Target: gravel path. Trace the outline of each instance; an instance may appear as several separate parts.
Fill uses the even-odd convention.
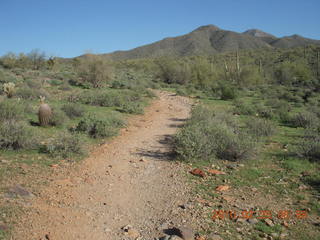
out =
[[[13,239],[26,240],[37,240],[41,239],[58,240],[81,240],[154,239],[164,235],[163,230],[174,226],[178,227],[188,224],[190,216],[184,210],[188,203],[188,193],[189,189],[182,173],[186,169],[180,164],[171,160],[170,151],[171,137],[184,122],[189,115],[191,105],[188,99],[165,92],[157,92],[158,97],[146,111],[144,115],[134,117],[130,119],[128,127],[122,130],[120,135],[109,142],[97,148],[89,157],[76,167],[71,170],[57,170],[55,176],[51,177],[49,185],[39,191],[28,206],[27,213],[18,221],[18,225],[14,233]]]

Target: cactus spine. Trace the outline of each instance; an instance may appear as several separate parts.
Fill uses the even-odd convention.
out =
[[[7,83],[6,83],[3,85],[3,89],[8,98],[11,98],[13,95],[15,91],[15,84],[11,82]]]
[[[52,111],[49,105],[45,103],[45,97],[41,96],[40,97],[40,105],[38,113],[38,115],[40,126],[45,126],[49,125],[49,122],[52,115]]]

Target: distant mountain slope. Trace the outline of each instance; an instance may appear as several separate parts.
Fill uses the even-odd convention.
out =
[[[306,38],[303,37],[295,34],[296,35],[288,36],[274,40],[271,44],[273,47],[280,48],[285,48],[301,46],[309,45],[313,44],[318,45],[320,44],[320,41]]]
[[[308,45],[313,44],[320,44],[320,40],[315,40],[309,39],[296,35],[280,38],[278,38],[270,34],[257,29],[251,29],[241,33],[234,32],[221,29],[213,25],[205,25],[207,26],[202,26],[187,34],[180,36],[168,38],[146,45],[126,51],[118,51],[107,54],[103,54],[103,56],[116,60],[166,56],[180,56],[203,55],[213,54],[228,51],[233,51],[239,49],[278,48],[284,48]]]
[[[256,37],[260,39],[269,44],[278,38],[273,35],[265,32],[264,32],[258,29],[250,29],[244,32],[242,33],[246,35],[252,35],[250,36]]]

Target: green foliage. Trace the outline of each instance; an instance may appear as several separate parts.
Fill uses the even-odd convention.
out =
[[[0,122],[7,120],[21,120],[23,117],[24,110],[24,106],[21,102],[14,99],[5,99],[7,100],[0,101]]]
[[[296,149],[298,155],[299,155],[308,159],[319,162],[320,160],[320,135],[319,128],[316,132],[314,129],[309,129],[305,134],[304,136],[299,143]]]
[[[13,150],[29,148],[33,146],[34,146],[34,135],[31,129],[25,123],[11,119],[12,120],[5,120],[0,122],[0,149],[13,149]]]
[[[203,160],[212,160],[216,158],[229,160],[233,161],[237,161],[250,158],[255,150],[256,143],[250,135],[240,129],[230,115],[226,116],[216,114],[212,110],[199,106],[193,110],[191,119],[187,122],[186,126],[179,131],[175,137],[174,146],[174,150],[182,160],[190,160],[194,161]]]
[[[232,86],[228,86],[227,84],[222,84],[220,87],[221,95],[221,99],[224,100],[232,100],[236,98],[237,96],[237,92],[236,88]]]
[[[118,131],[118,128],[124,126],[124,122],[120,119],[116,117],[109,117],[105,119],[98,119],[98,117],[93,115],[89,115],[81,120],[80,121],[74,130],[74,131],[87,133],[90,137],[94,138],[98,138],[111,137],[117,135]]]
[[[50,125],[60,127],[64,125],[67,120],[67,116],[66,116],[65,112],[64,112],[57,108],[56,108],[52,110],[54,111],[53,112],[51,117],[49,121],[49,123]]]
[[[44,96],[47,99],[49,99],[49,95],[48,92],[43,89],[39,88],[41,89],[35,88],[31,88],[27,86],[23,86],[18,88],[15,95],[20,98],[28,100],[34,100],[39,99],[40,96]]]
[[[250,117],[252,118],[248,118],[245,122],[245,128],[246,128],[248,133],[253,136],[257,138],[263,137],[267,137],[272,135],[276,132],[276,128],[274,123],[271,121],[266,119],[262,119],[255,117]]]
[[[295,62],[285,61],[280,64],[275,70],[274,74],[276,79],[280,84],[287,85],[292,85],[303,86],[307,85],[311,82],[312,78],[312,71],[305,61]]]
[[[40,152],[49,154],[53,157],[59,157],[66,158],[70,157],[74,155],[82,155],[85,153],[83,148],[83,144],[79,135],[75,134],[71,134],[67,132],[61,132],[61,133],[56,136],[56,137],[49,139],[49,141],[41,146],[39,150]]]
[[[253,115],[257,113],[256,110],[256,109],[253,104],[248,103],[243,101],[244,100],[237,100],[233,102],[234,106],[235,104],[234,113],[242,115]]]
[[[320,126],[320,122],[319,119],[316,114],[306,111],[302,111],[304,112],[300,112],[292,116],[290,123],[292,127],[300,127],[307,128]]]
[[[83,107],[83,106],[80,105],[75,103],[69,103],[62,106],[61,110],[64,111],[67,116],[72,119],[83,116],[85,111]]]
[[[79,80],[81,84],[87,87],[99,88],[106,85],[109,82],[113,79],[113,68],[110,62],[109,62],[101,57],[93,55],[89,55],[77,60],[79,61],[77,62],[79,63],[75,64],[75,70],[78,74],[80,78]]]
[[[171,84],[175,83],[180,84],[187,84],[191,79],[191,70],[188,64],[180,60],[167,58],[161,58],[156,61],[157,66],[158,65],[159,69],[158,78],[159,76],[160,80],[166,83]]]
[[[144,106],[139,102],[125,102],[120,106],[122,107],[118,110],[125,113],[134,114],[143,114],[144,110]]]

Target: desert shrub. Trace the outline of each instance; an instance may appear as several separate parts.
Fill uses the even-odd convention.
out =
[[[220,87],[221,95],[221,100],[231,100],[236,98],[237,96],[237,92],[236,88],[235,88],[231,86],[223,85]]]
[[[187,96],[188,94],[187,90],[183,88],[177,88],[176,90],[176,94],[182,96]]]
[[[7,100],[0,101],[0,122],[7,120],[21,120],[23,117],[24,110],[24,106],[21,102],[14,99],[5,99]]]
[[[265,137],[270,136],[274,134],[276,130],[276,128],[272,121],[265,119],[258,118],[254,117],[251,117],[245,121],[245,127],[248,133],[256,138]]]
[[[304,127],[302,128],[314,127],[319,126],[320,121],[316,114],[308,111],[302,111],[304,112],[300,112],[292,116],[291,121],[291,125],[294,127]]]
[[[67,158],[73,155],[82,155],[85,153],[83,148],[83,144],[81,140],[81,137],[76,134],[71,134],[67,132],[62,132],[57,136],[51,139],[46,143],[45,142],[42,146],[41,145],[39,150],[40,152],[49,154],[54,157],[58,157]]]
[[[49,81],[52,86],[59,86],[63,84],[63,81],[57,79],[53,79]]]
[[[277,67],[274,72],[275,77],[280,84],[287,85],[304,86],[308,84],[312,78],[312,72],[309,66],[306,61],[294,62],[285,61],[280,64]]]
[[[278,112],[277,115],[279,122],[285,125],[290,125],[292,121],[292,114],[288,113],[290,112],[283,111],[282,112]]]
[[[269,107],[262,104],[258,104],[254,107],[256,107],[256,111],[258,115],[259,116],[263,118],[272,119],[274,117],[274,113],[273,109]]]
[[[20,149],[26,149],[31,148],[35,145],[34,136],[34,135],[31,129],[24,123],[20,121],[13,120],[11,119],[11,120],[0,121],[0,149],[11,149],[15,150]]]
[[[82,119],[78,124],[74,130],[74,131],[87,133],[90,137],[94,138],[98,138],[109,137],[117,135],[118,131],[118,128],[124,126],[125,123],[120,119],[115,117],[110,117],[106,119],[98,119],[98,117],[93,115],[91,115]]]
[[[49,95],[44,89],[40,89],[27,87],[26,86],[24,87],[19,87],[16,92],[16,96],[23,99],[28,99],[30,100],[39,99],[40,96],[44,96],[47,99],[49,99]]]
[[[120,113],[121,112],[132,114],[143,114],[144,110],[143,105],[139,102],[123,102],[123,103],[119,109]]]
[[[192,78],[192,73],[190,65],[185,62],[180,61],[182,60],[167,58],[156,59],[156,63],[158,66],[159,71],[158,72],[158,78],[162,81],[169,84],[186,84],[190,82]]]
[[[314,113],[319,119],[320,117],[320,106],[313,105],[309,105],[307,109],[308,111]]]
[[[318,161],[319,163],[320,159],[320,136],[319,132],[315,132],[314,130],[310,130],[308,131],[307,131],[302,139],[299,143],[296,149],[297,154],[303,157],[305,157],[309,159],[309,160]]]
[[[239,100],[235,100],[237,101],[234,101],[235,108],[234,109],[234,113],[242,115],[254,115],[256,112],[256,110],[253,104],[247,103],[243,101]]]
[[[38,81],[33,79],[28,78],[24,80],[26,81],[25,82],[28,87],[33,88],[39,88],[43,85]]]
[[[50,125],[59,127],[64,125],[64,124],[67,120],[68,119],[65,113],[66,112],[64,112],[57,108],[54,108],[52,112],[53,112],[51,117],[49,121],[49,123]]]
[[[72,119],[83,116],[85,111],[83,107],[81,105],[73,103],[69,103],[62,106],[61,110],[64,111],[67,116]]]
[[[127,84],[124,82],[117,80],[113,81],[111,84],[111,88],[118,89],[120,89],[127,88]]]
[[[110,62],[109,62],[101,57],[92,55],[88,55],[83,58],[78,60],[77,64],[75,64],[75,69],[78,74],[79,74],[80,78],[80,82],[85,85],[90,87],[97,88],[104,86],[107,82],[110,82],[113,77],[113,68]]]
[[[58,89],[64,91],[68,91],[72,90],[71,86],[66,82],[65,82],[61,85],[60,86]]]
[[[110,107],[116,107],[120,108],[124,105],[129,102],[137,102],[141,100],[141,94],[137,92],[135,92],[131,90],[109,91],[95,91],[87,90],[77,95],[73,95],[69,96],[69,101],[72,102],[79,102],[85,104],[97,106]]]
[[[235,125],[236,121],[226,121],[227,117],[220,116],[220,117],[211,110],[201,106],[199,106],[193,109],[191,118],[187,123],[185,127],[178,132],[174,139],[174,150],[179,157],[183,160],[191,160],[196,161],[200,159],[203,160],[211,160],[217,158],[229,160],[233,161],[237,161],[249,158],[255,150],[256,143],[254,139]]]

